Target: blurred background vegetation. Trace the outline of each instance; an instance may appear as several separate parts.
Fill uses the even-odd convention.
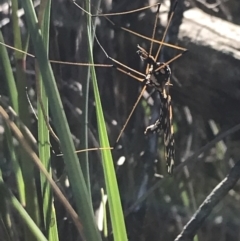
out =
[[[113,156],[123,208],[129,240],[174,240],[204,200],[211,192],[229,173],[239,159],[240,89],[240,42],[240,3],[236,0],[191,0],[179,2],[165,41],[187,48],[189,52],[171,64],[173,85],[170,90],[172,97],[176,155],[175,160],[176,167],[173,176],[167,175],[162,137],[156,134],[149,136],[144,135],[145,127],[154,122],[159,114],[159,99],[157,93],[150,94],[151,90],[147,90],[127,126],[119,143],[113,152]],[[130,67],[145,73],[144,66],[136,52],[138,44],[148,50],[150,46],[150,42],[121,30],[119,26],[128,28],[143,35],[151,37],[155,20],[156,6],[146,10],[126,15],[117,15],[108,17],[117,25],[112,25],[103,17],[93,18],[96,26],[96,36],[108,55]],[[86,14],[70,1],[52,0],[49,39],[49,59],[79,63],[89,63]],[[113,145],[143,86],[137,81],[113,68],[96,67],[96,72],[110,144]],[[52,66],[76,149],[83,149],[83,127],[84,99],[87,95],[85,85],[90,76],[87,66],[52,64]],[[240,211],[239,200],[239,183],[224,197],[199,229],[194,240],[239,240]],[[89,157],[91,190],[94,212],[98,211],[101,199],[100,189],[105,187],[102,168],[102,160],[99,151],[88,152]],[[95,0],[91,2],[91,11],[95,14],[112,12],[117,13],[139,8],[154,3],[144,0],[101,1]],[[67,175],[62,157],[56,156],[60,151],[58,143],[52,137],[50,141],[54,151],[51,155],[51,164],[54,178],[67,198],[75,206],[71,190],[66,184]],[[2,120],[1,121],[0,144],[0,165],[4,179],[10,189],[15,193],[16,189],[13,173],[13,168],[6,142]],[[60,240],[82,240],[76,236],[77,231],[56,198],[55,205]],[[93,90],[90,84],[88,107],[88,147],[99,147]],[[10,2],[0,1],[1,29],[5,42],[13,47],[13,29]],[[27,58],[25,70],[27,92],[33,107],[37,107],[34,58]],[[165,28],[169,10],[175,1],[166,1],[162,4],[155,38],[160,40]],[[95,63],[104,64],[112,64],[95,40],[93,49]],[[20,3],[18,12],[20,30],[24,42],[28,42],[28,31],[24,14]],[[29,104],[23,107],[29,111],[28,127],[37,139],[37,122]],[[177,52],[171,48],[163,47],[159,60],[165,62],[175,56]],[[4,74],[0,71],[0,94],[8,101],[9,97]],[[13,213],[12,218],[16,240],[21,240],[18,220]],[[14,76],[17,68],[13,50],[8,49]],[[39,175],[36,169],[36,191],[39,184]],[[27,52],[34,53],[31,40]],[[84,1],[78,1],[78,5],[86,9]],[[79,153],[79,162],[83,162],[85,156]],[[4,229],[0,224],[0,238]],[[36,0],[35,5],[37,10],[40,3]],[[112,240],[111,232],[106,240]],[[57,133],[57,126],[52,127]],[[155,53],[157,45],[153,45]]]

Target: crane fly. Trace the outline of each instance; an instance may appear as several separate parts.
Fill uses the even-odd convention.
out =
[[[129,75],[139,81],[143,82],[144,86],[135,104],[116,141],[117,144],[132,114],[140,100],[147,86],[153,87],[159,94],[161,104],[159,117],[154,124],[151,125],[146,128],[145,133],[146,134],[157,132],[163,135],[165,150],[165,156],[167,167],[168,173],[172,173],[174,162],[175,151],[174,144],[174,134],[172,120],[172,108],[170,92],[169,92],[171,72],[169,65],[171,63],[180,57],[187,50],[176,46],[169,46],[183,51],[165,63],[161,62],[157,62],[163,44],[169,27],[175,11],[177,5],[177,1],[176,1],[169,16],[169,19],[164,33],[155,56],[152,55],[153,41],[155,37],[155,34],[159,11],[160,9],[160,4],[157,5],[158,7],[153,31],[151,40],[152,39],[149,52],[147,52],[143,47],[137,46],[138,50],[137,52],[142,60],[146,62],[147,66],[144,75],[144,79],[138,77],[142,75],[141,71],[140,73],[128,68],[120,63],[113,60],[116,64],[121,65],[117,69],[122,72]],[[138,35],[138,34],[128,29],[120,27],[125,31]],[[136,73],[139,75],[137,77]],[[111,20],[109,20],[112,24]]]
[[[150,47],[148,52],[140,46],[137,46],[137,52],[142,60],[146,63],[146,69],[144,73],[137,70],[133,69],[108,55],[100,43],[97,37],[95,36],[96,41],[106,56],[113,64],[94,64],[95,67],[114,67],[119,71],[141,82],[144,86],[131,111],[116,140],[114,147],[109,148],[113,149],[119,141],[132,115],[144,93],[147,87],[153,87],[158,93],[160,98],[161,104],[159,117],[154,124],[151,125],[146,128],[145,133],[146,134],[157,132],[164,136],[165,156],[168,173],[172,173],[174,162],[174,137],[172,121],[172,111],[171,98],[169,90],[171,84],[170,80],[171,72],[169,65],[177,59],[181,57],[186,51],[186,49],[181,47],[170,44],[165,42],[166,35],[176,8],[177,1],[172,9],[165,31],[161,40],[155,39],[155,34],[160,8],[160,4],[154,4],[157,6],[157,10],[152,36],[148,37],[144,36],[125,27],[117,27],[128,33],[150,41]],[[170,47],[180,51],[180,53],[166,62],[158,62],[158,60],[162,46]],[[100,14],[92,15],[75,2],[72,2],[80,9],[92,17],[105,17],[112,25],[117,26],[106,16],[111,15],[115,15],[118,13],[108,14]],[[52,60],[48,61],[54,64],[61,64],[85,66],[89,66],[89,63],[77,63]],[[35,56],[12,47],[3,43],[0,43],[7,47],[24,53],[28,56],[33,58]],[[141,11],[153,6],[150,6],[139,9],[117,14],[129,14],[137,11]],[[105,147],[99,147],[76,151],[79,152],[97,150],[105,149]],[[159,45],[156,54],[152,56],[153,46],[154,43]],[[50,132],[51,134],[56,136],[51,129],[48,123]],[[46,124],[48,122],[46,117]]]

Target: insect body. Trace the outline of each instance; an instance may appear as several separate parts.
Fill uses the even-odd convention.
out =
[[[164,135],[165,157],[167,164],[168,173],[172,173],[174,162],[175,149],[174,148],[174,137],[172,121],[172,114],[171,97],[169,93],[170,80],[171,72],[169,65],[160,62],[156,62],[153,57],[147,53],[144,49],[138,46],[139,50],[138,51],[139,56],[140,54],[141,59],[147,61],[148,65],[149,65],[148,70],[145,81],[147,86],[153,87],[158,91],[160,98],[161,105],[159,118],[157,119],[155,123],[151,125],[146,128],[145,133],[146,134],[157,132]]]

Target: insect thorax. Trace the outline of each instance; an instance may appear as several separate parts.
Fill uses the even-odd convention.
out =
[[[146,84],[153,87],[157,88],[160,92],[162,92],[162,88],[168,83],[171,75],[171,71],[170,66],[162,62],[156,62],[153,56],[149,55],[149,54],[146,50],[139,46],[138,47],[139,50],[137,52],[142,60],[147,62],[149,65],[149,67],[146,74]]]

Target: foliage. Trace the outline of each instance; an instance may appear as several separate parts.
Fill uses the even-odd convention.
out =
[[[212,112],[211,121],[205,111],[198,113],[200,104],[186,98],[181,94],[188,89],[187,83],[177,77],[181,70],[178,64],[184,58],[192,58],[186,55],[171,65],[172,70],[174,123],[176,146],[176,168],[173,176],[167,175],[161,136],[154,135],[148,136],[144,135],[145,128],[153,118],[159,115],[159,99],[156,93],[142,99],[115,149],[110,152],[109,147],[112,147],[143,86],[129,76],[109,67],[92,67],[70,64],[49,63],[48,59],[78,63],[113,64],[106,56],[94,37],[95,33],[99,42],[108,55],[132,68],[144,72],[143,64],[136,53],[137,44],[149,50],[150,42],[123,31],[118,26],[129,27],[133,30],[146,36],[152,36],[156,7],[126,15],[109,16],[115,27],[103,17],[91,18],[69,1],[43,1],[36,9],[39,25],[33,11],[30,1],[23,1],[20,7],[12,0],[11,25],[6,24],[2,29],[1,41],[24,51],[20,52],[0,45],[1,90],[1,105],[11,117],[7,122],[1,118],[1,158],[0,199],[1,215],[0,236],[7,240],[126,240],[128,235],[128,240],[173,240],[179,233],[206,197],[229,172],[238,157],[238,136],[228,137],[237,131],[239,127],[229,128],[231,121],[220,112],[221,121]],[[239,184],[225,199],[221,200],[198,232],[195,240],[237,240],[239,223],[238,194]],[[168,42],[176,44],[184,12],[187,8],[183,1],[179,1],[177,11],[166,38]],[[148,4],[148,1],[140,0],[121,4],[113,0],[110,12],[120,12],[139,8]],[[88,1],[79,1],[80,6],[96,15],[99,8],[106,13],[110,8],[108,3],[95,0],[89,5]],[[224,9],[229,9],[233,22],[239,23],[238,14],[235,14],[236,2],[232,0],[228,4],[216,5],[219,10],[218,17],[229,19]],[[40,100],[42,100],[49,122],[59,139],[50,137]],[[161,61],[166,61],[176,53],[165,46],[160,57]],[[76,155],[73,150],[92,148],[105,146],[105,150],[83,152]],[[108,197],[104,216],[100,215],[104,197],[101,193],[101,188]],[[104,233],[99,232],[95,223],[97,218],[100,223],[108,223]],[[157,27],[155,39],[161,39],[165,27],[161,25]],[[213,14],[209,5],[204,5],[197,1],[196,5],[207,12]],[[166,4],[162,4],[160,18],[163,25],[162,17],[167,18]],[[26,96],[28,96],[33,108],[38,110],[38,121],[35,117]],[[33,143],[24,127],[28,128],[37,141]],[[18,19],[21,7],[25,10],[24,18]],[[191,43],[182,41],[182,45],[187,48],[191,48]],[[28,145],[32,152],[26,152],[21,145]],[[25,52],[34,53],[36,59],[26,56]],[[18,138],[17,129],[23,133],[23,139]],[[36,26],[42,26],[41,39]],[[15,130],[10,124],[12,120],[17,125]],[[16,111],[16,117],[10,110],[9,105]],[[51,176],[43,174],[46,169]],[[155,44],[152,52],[157,52]],[[43,166],[39,164],[38,154]],[[51,110],[48,115],[48,104]]]

